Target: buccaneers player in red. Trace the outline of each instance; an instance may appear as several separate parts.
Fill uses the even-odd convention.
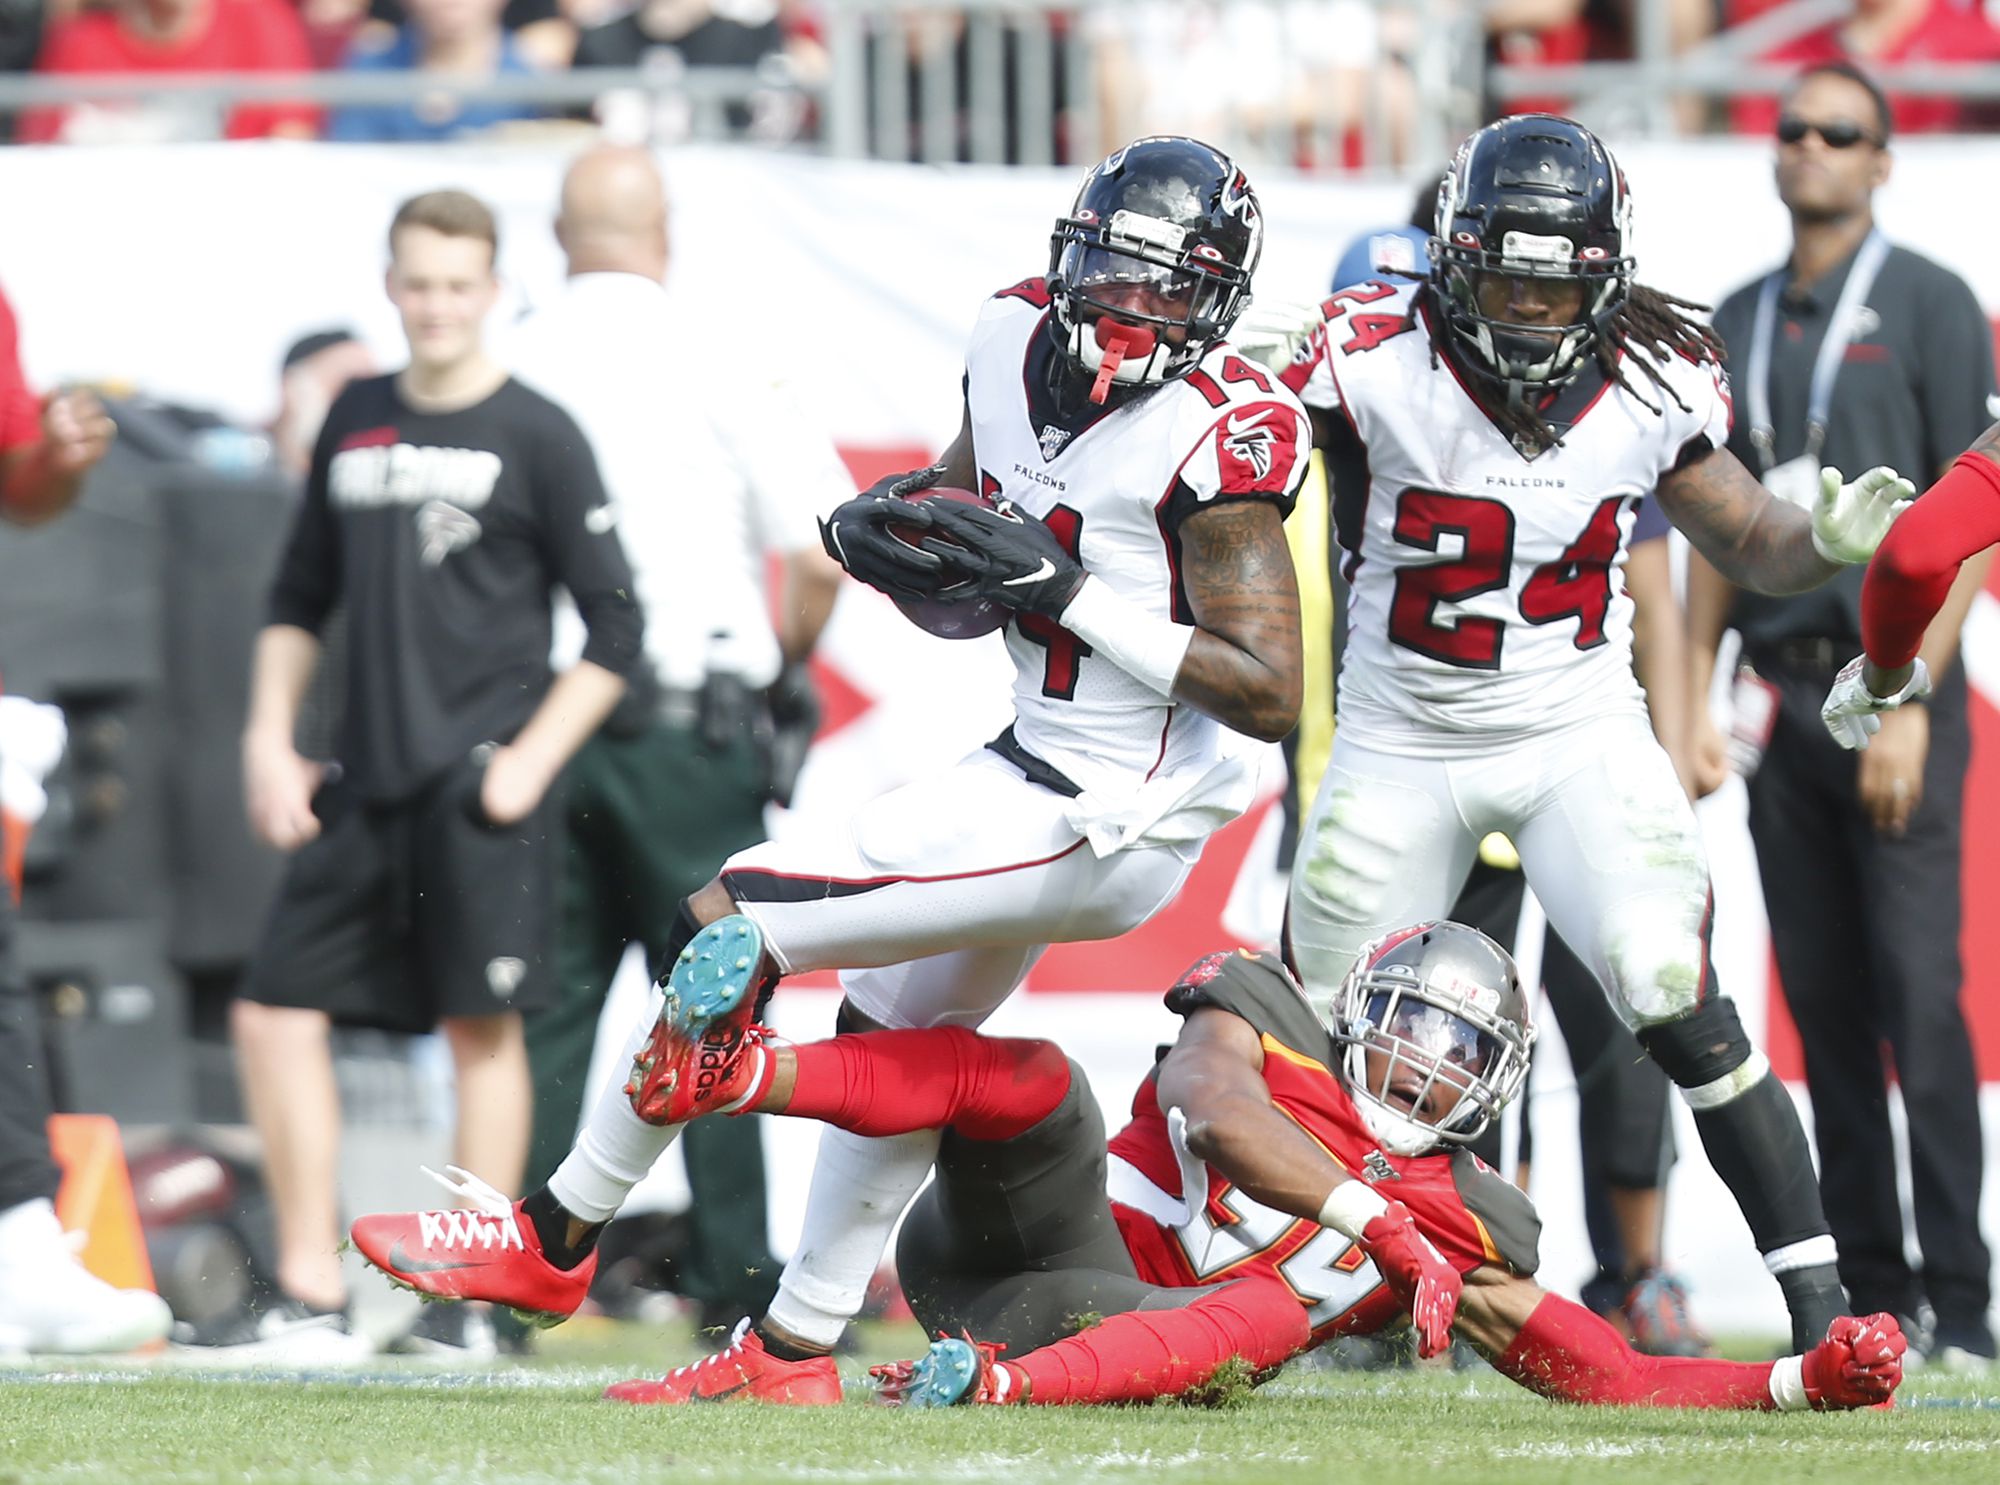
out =
[[[1330,1031],[1276,959],[1238,952],[1203,959],[1167,993],[1184,1026],[1135,1095],[1131,1123],[1109,1143],[1082,1072],[1048,1041],[986,1038],[960,1027],[882,1031],[782,1046],[751,1023],[750,977],[721,958],[696,992],[663,1013],[681,1037],[635,1069],[631,1090],[646,1116],[671,1120],[754,1111],[815,1118],[868,1136],[944,1127],[936,1180],[909,1213],[898,1248],[899,1272],[918,1319],[941,1338],[922,1359],[875,1369],[886,1400],[908,1404],[1118,1402],[1170,1396],[1201,1384],[1233,1357],[1264,1373],[1333,1335],[1374,1331],[1411,1318],[1425,1356],[1443,1349],[1453,1328],[1531,1391],[1572,1402],[1756,1409],[1845,1409],[1887,1402],[1901,1378],[1905,1341],[1891,1315],[1839,1319],[1808,1353],[1757,1363],[1639,1355],[1596,1315],[1534,1283],[1539,1223],[1527,1198],[1463,1148],[1524,1082],[1531,1035],[1512,959],[1494,942],[1465,925],[1430,922],[1387,936],[1363,955],[1338,992]],[[491,1280],[524,1272],[526,1230],[504,1266],[392,1275],[433,1295],[519,1301]],[[365,1253],[384,1252],[410,1218],[361,1219],[354,1235]],[[617,1384],[609,1395],[635,1403],[678,1393],[674,1378]],[[802,1366],[793,1402],[838,1401]],[[745,1360],[766,1376],[769,1357]],[[740,1328],[735,1347],[758,1347]]]

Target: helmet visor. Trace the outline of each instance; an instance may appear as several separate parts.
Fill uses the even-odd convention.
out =
[[[1188,267],[1156,261],[1094,243],[1071,240],[1061,252],[1057,273],[1085,319],[1106,318],[1151,327],[1170,344],[1183,344],[1197,319],[1211,318],[1219,286],[1212,276]]]
[[[1503,1050],[1494,1036],[1452,1011],[1399,988],[1377,991],[1368,998],[1364,1013],[1370,1029],[1365,1037],[1367,1091],[1384,1104],[1422,1122],[1439,1127],[1453,1121],[1468,1093],[1482,1112],[1490,1112],[1491,1095],[1484,1076],[1503,1061]]]

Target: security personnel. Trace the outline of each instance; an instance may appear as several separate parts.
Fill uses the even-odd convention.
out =
[[[1978,1227],[1982,1161],[1976,1070],[1959,1000],[1961,809],[1969,748],[1965,675],[1955,661],[1959,630],[1986,563],[1969,563],[1921,648],[1938,688],[1928,701],[1890,714],[1860,764],[1826,735],[1818,710],[1837,668],[1859,648],[1860,565],[1810,593],[1782,599],[1736,594],[1697,556],[1689,577],[1696,694],[1704,696],[1725,619],[1741,630],[1747,669],[1737,680],[1739,757],[1764,751],[1750,782],[1750,817],[1782,985],[1800,1033],[1815,1119],[1824,1206],[1840,1249],[1840,1275],[1857,1312],[1890,1311],[1913,1321],[1926,1300],[1936,1313],[1932,1352],[1950,1365],[1990,1361],[1989,1254]],[[1809,67],[1788,92],[1777,127],[1776,181],[1795,233],[1787,264],[1741,288],[1719,307],[1714,326],[1727,345],[1736,395],[1731,450],[1778,494],[1809,501],[1823,464],[1852,469],[1885,464],[1926,485],[1988,425],[1994,370],[1988,321],[1966,284],[1944,268],[1886,240],[1872,217],[1872,193],[1889,179],[1889,110],[1877,86],[1847,62]],[[1905,1261],[1883,1042],[1891,1047],[1907,1116],[1921,1273]],[[1724,748],[1701,716],[1694,769],[1705,790],[1721,782]]]
[[[766,385],[722,371],[677,319],[662,283],[668,263],[667,200],[657,168],[643,149],[597,148],[579,157],[566,173],[556,230],[570,274],[562,294],[518,327],[508,354],[517,372],[573,411],[595,447],[646,614],[651,680],[573,762],[569,785],[557,1003],[527,1025],[537,1099],[529,1169],[545,1175],[566,1156],[576,1132],[599,1012],[626,945],[640,942],[657,965],[681,900],[701,887],[730,854],[764,839],[764,803],[787,795],[816,715],[803,667],[833,606],[841,573],[821,549],[815,517],[852,495],[853,484],[828,441],[804,430]],[[684,1294],[700,1303],[704,1325],[762,1312],[780,1272],[766,1246],[762,1133],[756,1121],[715,1120],[691,1129],[684,1150],[692,1192],[691,1245],[678,1266]],[[767,553],[782,559],[775,630],[764,582]]]

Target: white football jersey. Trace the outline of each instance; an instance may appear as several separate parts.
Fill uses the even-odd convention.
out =
[[[1045,521],[1092,576],[1157,617],[1195,623],[1181,580],[1180,521],[1211,501],[1247,498],[1270,500],[1288,514],[1306,471],[1311,427],[1300,401],[1277,378],[1219,345],[1188,375],[1061,419],[1046,389],[1049,358],[1058,352],[1046,329],[1050,299],[1042,279],[1031,279],[995,295],[984,304],[967,351],[965,393],[983,491],[1012,501]],[[1045,617],[1020,613],[1005,632],[1015,670],[1016,736],[1021,745],[1101,800],[1124,798],[1152,780],[1207,772],[1241,739],[1210,717],[1164,698]]]
[[[1350,589],[1346,645],[1338,686],[1339,725],[1353,740],[1407,754],[1461,755],[1619,711],[1643,711],[1644,698],[1631,669],[1631,606],[1622,575],[1635,511],[1665,474],[1727,443],[1732,410],[1722,368],[1673,356],[1658,366],[1672,397],[1636,365],[1627,368],[1638,395],[1606,379],[1593,363],[1542,411],[1564,442],[1530,458],[1490,418],[1431,339],[1445,333],[1417,299],[1417,286],[1376,281],[1334,295],[1332,317],[1284,377],[1312,407],[1341,410],[1353,448],[1328,462],[1335,528]]]

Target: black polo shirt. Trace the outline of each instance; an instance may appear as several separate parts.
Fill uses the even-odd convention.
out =
[[[1875,465],[1891,466],[1923,490],[1996,419],[1987,402],[1995,388],[1992,333],[1986,315],[1963,279],[1915,252],[1893,246],[1874,281],[1835,380],[1820,463],[1837,467],[1850,478]],[[1854,262],[1852,255],[1809,288],[1788,284],[1779,297],[1770,360],[1768,403],[1774,431],[1773,461],[1779,464],[1804,454],[1811,373],[1832,314]],[[1750,648],[1782,638],[1826,638],[1845,653],[1859,649],[1862,566],[1854,566],[1809,593],[1779,598],[1740,592],[1730,618]],[[1729,448],[1755,475],[1764,467],[1751,442],[1747,385],[1760,276],[1724,300],[1713,322],[1728,350],[1736,405]]]

